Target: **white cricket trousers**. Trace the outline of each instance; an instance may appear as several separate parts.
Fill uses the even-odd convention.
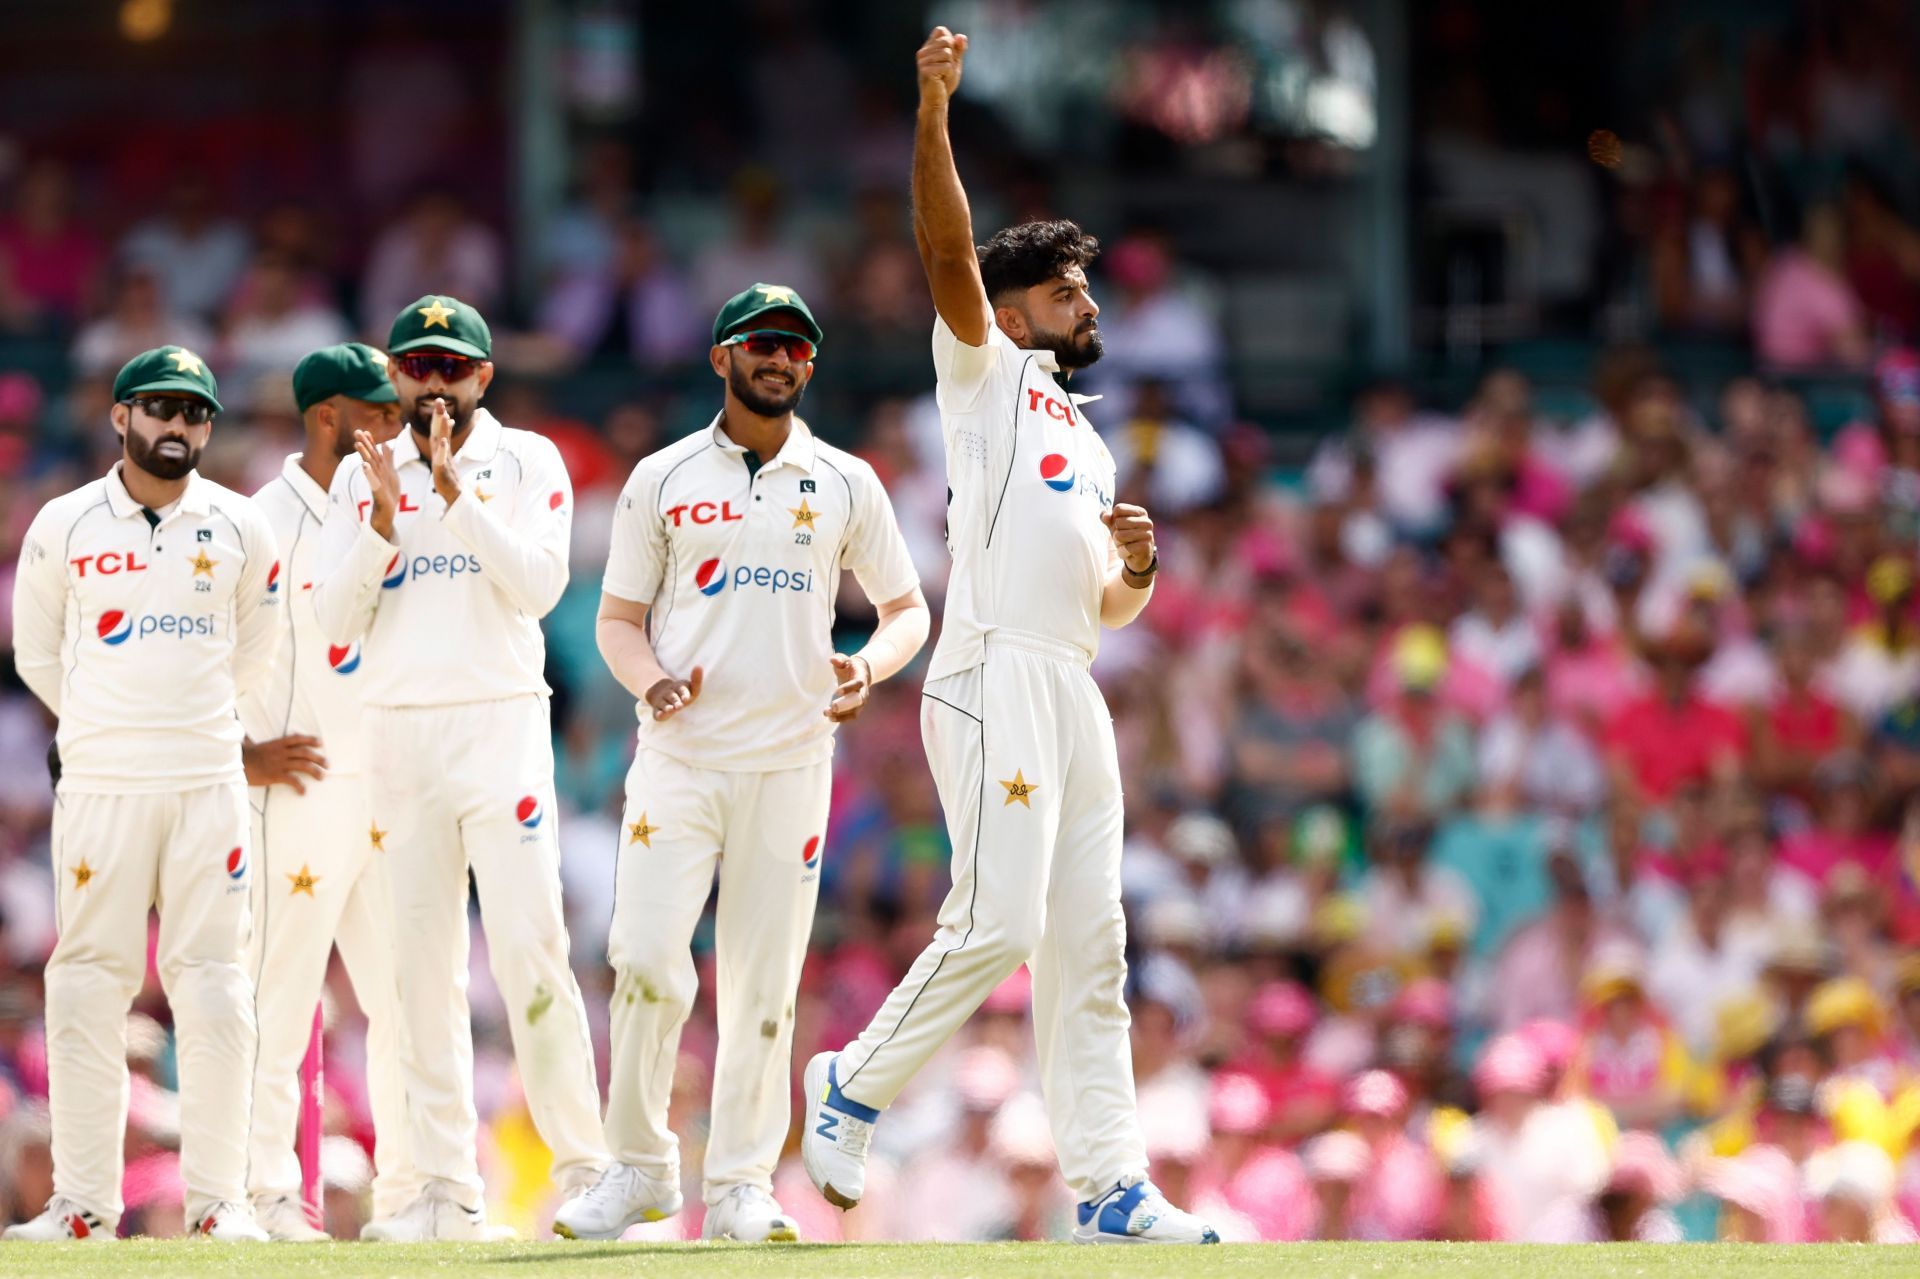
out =
[[[296,1144],[300,1096],[299,1075],[332,950],[337,945],[367,1023],[367,1090],[375,1127],[374,1215],[384,1219],[404,1208],[421,1188],[411,1166],[400,1062],[402,1027],[396,986],[394,921],[384,853],[375,850],[364,777],[331,773],[322,781],[307,780],[304,796],[285,785],[254,789],[249,794],[256,865],[252,897],[254,928],[247,956],[259,1037],[249,1138],[248,1192],[255,1197],[297,1195],[302,1186]]]
[[[52,821],[58,939],[44,975],[55,1191],[116,1224],[121,1214],[124,1134],[129,1102],[125,1023],[146,971],[149,907],[160,913],[158,969],[176,1031],[181,1109],[181,1170],[189,1225],[218,1201],[244,1202],[249,1085],[255,1039],[252,991],[243,962],[249,931],[249,880],[253,872],[245,788],[238,782],[165,794],[59,794]]]
[[[611,1062],[605,1139],[615,1159],[672,1181],[679,1179],[679,1146],[667,1118],[679,1040],[698,988],[690,946],[718,867],[719,881],[715,936],[718,1039],[703,1177],[706,1203],[715,1204],[735,1185],[753,1185],[771,1193],[773,1173],[789,1130],[794,1002],[817,902],[831,783],[831,761],[761,774],[697,769],[642,746],[628,774],[609,954],[617,978],[611,1005]]]
[[[1045,637],[1001,630],[990,633],[982,666],[925,684],[922,705],[923,739],[953,845],[953,885],[941,908],[936,935],[861,1035],[838,1055],[837,1082],[847,1098],[883,1109],[997,986],[1025,962],[1033,974],[1033,1014],[1045,1101],[1062,1174],[1083,1202],[1097,1197],[1123,1176],[1148,1170],[1132,1078],[1121,900],[1122,795],[1111,716],[1078,647]]]
[[[477,703],[411,708],[368,707],[363,723],[374,829],[379,832],[392,891],[400,1004],[407,1028],[401,1048],[414,1165],[420,1177],[449,1183],[467,1192],[466,1206],[478,1207],[484,1190],[478,1173],[468,972],[468,870],[477,887],[492,973],[506,1004],[515,1055],[532,1119],[554,1158],[553,1179],[568,1192],[596,1179],[605,1164],[593,1057],[583,1000],[567,962],[569,945],[561,903],[549,707],[546,697],[525,696]]]

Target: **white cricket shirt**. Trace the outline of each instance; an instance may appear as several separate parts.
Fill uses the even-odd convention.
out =
[[[24,682],[57,715],[62,793],[129,794],[166,792],[244,781],[236,700],[264,683],[272,661],[281,582],[272,529],[252,501],[193,472],[179,501],[154,524],[127,491],[118,465],[104,477],[48,503],[33,520],[23,543],[13,599],[16,666]]]
[[[797,417],[782,449],[750,473],[744,449],[727,436],[717,415],[711,425],[640,461],[618,500],[604,592],[649,607],[650,641],[663,668],[684,679],[696,665],[704,668],[703,690],[693,705],[661,723],[644,702],[636,703],[640,744],[694,766],[725,771],[769,771],[811,764],[830,757],[835,725],[824,717],[835,687],[830,636],[841,569],[851,569],[871,601],[884,603],[914,591],[919,581],[886,493],[869,464],[816,438]]]
[[[321,533],[328,510],[328,493],[300,466],[304,455],[295,453],[284,461],[281,475],[253,494],[253,501],[272,527],[282,564],[276,592],[284,602],[276,619],[275,650],[270,676],[260,689],[240,701],[240,718],[249,737],[258,742],[294,733],[320,737],[329,777],[358,774],[363,754],[359,739],[364,681],[361,641],[332,645],[322,631],[312,602],[321,552]]]
[[[1052,351],[1020,349],[993,323],[983,348],[961,344],[943,320],[935,319],[933,350],[949,487],[947,541],[953,557],[941,632],[929,666],[929,681],[970,669],[984,662],[984,636],[1000,627],[1073,643],[1093,659],[1099,643],[1101,598],[1115,549],[1099,514],[1113,505],[1116,473],[1111,453],[1087,421],[1081,406],[1097,398],[1067,393],[1054,378],[1059,367]]]
[[[556,446],[539,434],[504,427],[483,407],[474,412],[470,433],[454,458],[463,494],[448,508],[432,485],[431,465],[407,429],[391,444],[402,495],[391,544],[366,523],[373,500],[360,458],[344,459],[331,486],[313,602],[323,635],[332,646],[361,642],[364,705],[384,707],[455,705],[550,692],[543,675],[545,648],[539,620],[556,605],[568,581],[568,549],[573,503],[570,481]]]

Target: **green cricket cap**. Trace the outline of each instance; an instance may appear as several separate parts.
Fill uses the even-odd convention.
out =
[[[483,360],[491,359],[491,335],[487,323],[475,308],[455,298],[444,295],[427,295],[404,307],[392,323],[387,350],[394,355],[422,349],[439,350]]]
[[[217,382],[201,357],[184,347],[169,345],[152,349],[135,356],[124,365],[115,378],[113,389],[114,400],[119,403],[137,394],[165,392],[190,394],[205,400],[218,412],[223,409],[217,397]]]
[[[793,289],[778,285],[758,283],[730,299],[720,309],[714,322],[713,341],[717,346],[729,335],[740,330],[751,321],[764,314],[777,311],[787,311],[797,314],[805,324],[804,335],[819,346],[824,335],[806,303]]]
[[[301,413],[315,404],[337,395],[372,403],[389,403],[398,401],[398,393],[388,374],[388,358],[384,352],[362,343],[350,342],[321,348],[304,357],[293,371],[292,384],[296,404]]]

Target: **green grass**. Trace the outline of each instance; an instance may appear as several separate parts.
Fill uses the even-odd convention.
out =
[[[1667,1279],[1762,1277],[1766,1279],[1907,1279],[1920,1274],[1920,1247],[1679,1245],[1533,1246],[1438,1244],[1373,1244],[1229,1245],[1207,1249],[1079,1248],[1068,1245],[734,1245],[652,1244],[218,1245],[200,1241],[135,1241],[109,1245],[0,1245],[0,1275],[57,1277],[172,1276],[291,1276],[324,1279],[340,1276],[531,1279],[538,1276],[617,1275],[633,1279],[715,1279],[792,1276],[798,1279],[907,1279],[1060,1276],[1297,1279]]]

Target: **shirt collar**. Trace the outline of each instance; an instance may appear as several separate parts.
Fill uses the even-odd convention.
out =
[[[503,427],[483,406],[475,410],[470,422],[469,434],[456,455],[457,459],[478,463],[490,461],[498,451],[502,438]],[[419,449],[414,431],[409,424],[392,443],[395,468],[412,461],[430,464],[429,459]]]
[[[314,517],[323,521],[327,514],[328,496],[313,477],[302,468],[304,453],[292,453],[283,461],[282,476]]]
[[[122,460],[114,465],[106,478],[107,497],[111,511],[116,518],[129,518],[140,513],[145,507],[126,490],[121,472],[126,463]],[[189,474],[186,487],[174,510],[203,517],[211,513],[212,494],[208,484],[195,470]]]
[[[817,452],[814,438],[808,425],[796,415],[793,419],[787,439],[775,457],[763,461],[763,467],[791,465],[809,474],[813,472]],[[709,428],[714,443],[724,451],[738,455],[746,452],[745,448],[731,439],[723,429],[724,411],[716,415]]]

